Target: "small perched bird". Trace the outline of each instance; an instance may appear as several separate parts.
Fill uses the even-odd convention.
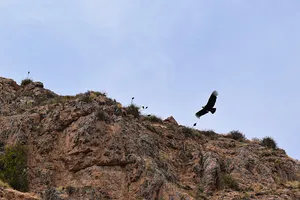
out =
[[[29,77],[30,71],[28,71],[27,78]]]
[[[131,101],[131,105],[133,103],[134,97],[132,97]]]
[[[198,123],[194,123],[193,126],[196,126],[197,124]]]
[[[199,118],[204,115],[208,113],[209,112],[211,112],[213,115],[216,111],[216,108],[214,108],[214,104],[215,105],[218,94],[218,92],[217,91],[213,91],[206,105],[201,107],[203,108],[195,114],[197,118]]]

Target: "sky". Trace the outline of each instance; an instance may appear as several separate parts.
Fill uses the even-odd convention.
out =
[[[300,125],[299,121],[300,103],[300,2],[295,0],[284,1],[274,0],[229,0],[213,1],[190,0],[186,1],[168,0],[139,1],[135,0],[118,1],[114,0],[63,0],[57,1],[43,0],[0,0],[0,76],[15,79],[19,84],[27,75],[27,71],[31,72],[30,79],[43,82],[45,87],[61,95],[72,95],[90,90],[106,92],[109,97],[114,98],[125,106],[129,105],[132,97],[137,105],[144,105],[149,107],[143,114],[154,114],[162,118],[173,116],[179,124],[191,127],[197,121],[196,128],[202,130],[209,129],[225,134],[233,130],[239,130],[249,139],[269,136],[274,138],[280,148],[285,149],[288,155],[296,159],[300,159]],[[197,120],[194,114],[206,104],[212,90],[217,90],[219,94],[216,104],[217,111],[214,115],[208,114]]]

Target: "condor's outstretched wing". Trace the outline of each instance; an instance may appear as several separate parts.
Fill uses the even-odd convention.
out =
[[[218,94],[218,92],[217,91],[213,91],[206,105],[204,106],[209,110],[214,107]]]
[[[197,118],[199,118],[203,115],[207,114],[209,112],[205,109],[202,109],[195,114]]]

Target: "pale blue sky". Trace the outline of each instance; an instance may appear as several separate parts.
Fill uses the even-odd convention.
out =
[[[115,98],[124,105],[128,105],[133,95],[136,103],[149,106],[147,113],[152,113],[164,118],[173,115],[180,124],[190,126],[197,121],[197,129],[212,129],[220,133],[227,133],[232,130],[239,130],[245,134],[247,138],[270,136],[276,140],[280,148],[285,149],[290,157],[300,159],[300,126],[298,114],[300,110],[299,104],[300,100],[299,88],[300,84],[300,1],[258,0],[202,1],[198,0],[182,1],[166,1],[158,0],[148,1],[128,0],[124,1],[78,0],[43,1],[37,0],[0,0],[0,76],[16,79],[18,83],[31,71],[31,78],[43,82],[46,87],[59,94],[74,94],[91,90],[107,92],[109,97]],[[208,114],[199,120],[194,115],[205,103],[213,90],[217,90],[219,95],[216,105],[217,111],[214,115]]]

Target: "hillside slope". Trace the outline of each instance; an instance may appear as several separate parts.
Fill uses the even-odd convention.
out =
[[[21,86],[13,80],[0,77],[0,141],[6,146],[21,144],[27,147],[28,153],[26,173],[30,192],[38,196],[42,199],[160,199],[171,200],[186,199],[300,199],[300,166],[299,162],[287,156],[283,149],[269,149],[256,142],[245,139],[241,140],[235,140],[229,135],[216,134],[212,131],[204,131],[188,128],[177,124],[173,118],[162,121],[156,118],[138,115],[137,111],[134,106],[123,107],[117,102],[98,92],[90,92],[73,96],[60,96],[44,88],[42,83],[34,82]]]

